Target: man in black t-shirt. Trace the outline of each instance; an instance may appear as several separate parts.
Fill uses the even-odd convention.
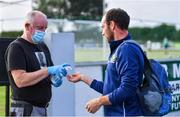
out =
[[[66,76],[67,73],[65,68],[61,65],[53,66],[53,64],[49,50],[43,42],[44,35],[48,24],[46,15],[39,11],[30,11],[27,15],[24,25],[24,29],[23,34],[20,38],[18,38],[9,45],[6,51],[5,57],[7,70],[8,72],[10,83],[12,90],[12,98],[10,114],[12,116],[47,116],[46,110],[46,106],[47,107],[52,95],[51,88],[51,76],[60,74]]]

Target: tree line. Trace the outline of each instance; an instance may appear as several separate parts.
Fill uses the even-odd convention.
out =
[[[150,27],[133,27],[129,28],[129,32],[130,32],[134,39],[142,42],[146,42],[148,40],[154,41],[158,41],[161,42],[165,37],[169,39],[171,41],[180,41],[180,29],[176,29],[176,27],[172,25],[162,24],[160,25],[152,28]],[[3,37],[16,37],[21,36],[22,32],[23,31],[4,31],[0,33],[0,36]],[[78,41],[83,39],[83,38],[79,38],[79,36],[83,33],[85,33],[92,32],[94,36],[98,37],[99,38],[101,37],[101,33],[100,31],[98,32],[93,32],[93,30],[90,31],[86,32],[78,33],[76,37],[76,42],[80,42]],[[96,30],[94,30],[94,31],[98,31]],[[85,38],[87,37],[83,37]]]
[[[33,9],[36,9],[42,11],[46,14],[48,18],[63,19],[65,18],[69,20],[100,20],[103,13],[103,0],[35,0],[33,4]]]
[[[78,20],[93,20],[100,21],[103,14],[103,0],[37,0],[33,2],[33,9],[42,11],[46,14],[48,18],[59,19]],[[180,30],[178,29],[173,25],[161,24],[161,25],[154,27],[130,27],[129,30],[134,39],[139,41],[144,42],[148,40],[155,41],[162,41],[165,37],[172,41],[179,41],[180,37]],[[76,40],[77,43],[87,37],[83,37],[82,35],[92,35],[91,39],[92,38],[96,37],[96,38],[102,38],[101,36],[101,32],[93,29],[88,30],[92,32],[89,34],[84,30],[85,26],[84,28],[83,26],[82,31],[79,31],[75,32]],[[2,37],[16,37],[21,35],[23,31],[14,31],[4,32],[4,31],[0,33],[1,38]],[[101,39],[98,39],[98,43],[101,43]],[[97,42],[97,41],[93,41],[96,42]]]
[[[134,27],[129,29],[129,33],[130,31],[132,35],[135,40],[139,40],[144,42],[148,40],[155,41],[162,41],[165,37],[172,41],[180,41],[179,38],[180,40],[180,31],[179,29],[175,29],[177,28],[173,25],[168,25],[163,23],[163,24],[160,25],[152,28],[148,27],[142,27],[144,28],[140,27],[142,28],[138,27]]]

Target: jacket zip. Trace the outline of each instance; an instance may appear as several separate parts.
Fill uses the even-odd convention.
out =
[[[123,113],[124,117],[126,116],[125,109],[125,105],[123,101],[123,111],[124,115]]]

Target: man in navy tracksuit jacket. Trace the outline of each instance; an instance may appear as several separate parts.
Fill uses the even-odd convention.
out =
[[[130,20],[129,16],[123,9],[118,8],[116,9],[112,9],[107,12],[103,17],[101,22],[102,26],[102,35],[105,36],[109,43],[111,52],[109,58],[107,65],[105,77],[103,82],[91,79],[89,77],[79,73],[76,73],[68,77],[69,81],[74,82],[83,81],[96,91],[100,92],[103,96],[90,100],[86,105],[87,112],[94,113],[103,105],[104,107],[104,112],[105,116],[137,116],[142,115],[142,112],[136,91],[142,80],[144,67],[144,60],[142,52],[138,46],[131,43],[127,43],[124,41],[132,39],[128,31],[129,20]]]

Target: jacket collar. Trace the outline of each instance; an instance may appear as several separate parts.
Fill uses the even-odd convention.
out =
[[[114,41],[113,41],[109,43],[110,49],[111,54],[110,55],[114,52],[114,51],[122,42],[126,40],[130,40],[131,38],[131,36],[128,32],[128,35],[124,38],[120,40]]]

